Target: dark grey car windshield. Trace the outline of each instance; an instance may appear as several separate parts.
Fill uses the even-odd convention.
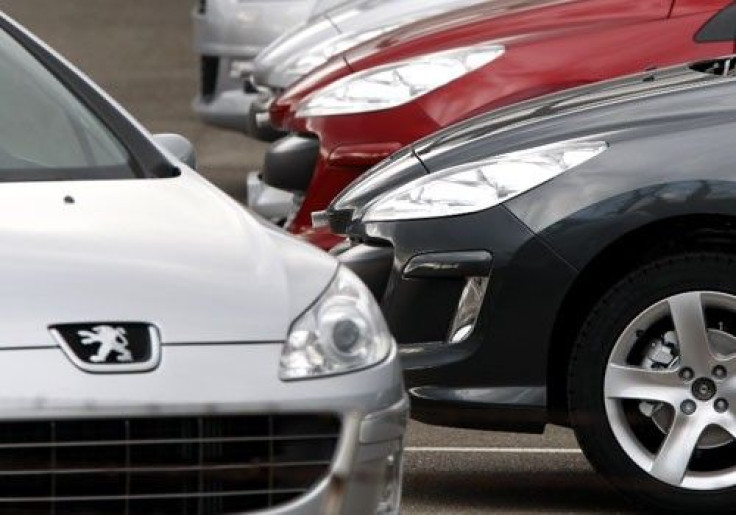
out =
[[[0,31],[0,181],[114,178],[134,177],[130,156],[122,145],[90,110],[84,105],[49,71],[7,33]]]

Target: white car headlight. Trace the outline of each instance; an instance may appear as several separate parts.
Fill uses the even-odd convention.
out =
[[[293,323],[282,353],[280,364],[280,376],[282,380],[297,380],[338,374],[366,368],[377,364],[386,359],[395,345],[379,307],[367,287],[348,269],[341,267],[333,281],[317,302]]]
[[[389,26],[364,32],[343,34],[330,38],[324,42],[312,48],[307,52],[296,59],[288,62],[284,65],[283,74],[287,77],[289,81],[293,82],[306,75],[318,67],[324,64],[333,57],[359,44],[374,38],[393,29],[397,26]]]
[[[405,104],[486,65],[503,55],[505,48],[497,44],[483,44],[430,54],[403,61],[366,70],[344,78],[318,91],[304,100],[297,112],[297,117],[326,116],[375,111],[387,109]]]
[[[595,157],[608,148],[607,143],[599,141],[568,141],[494,157],[484,161],[465,164],[422,177],[380,197],[367,206],[362,217],[363,222],[434,218],[478,212],[502,203],[531,189]]]

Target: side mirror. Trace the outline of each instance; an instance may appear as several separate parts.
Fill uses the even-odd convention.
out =
[[[154,141],[161,147],[175,158],[184,163],[192,169],[196,169],[197,162],[196,151],[192,143],[186,138],[180,135],[167,133],[163,134],[158,134],[153,136]]]

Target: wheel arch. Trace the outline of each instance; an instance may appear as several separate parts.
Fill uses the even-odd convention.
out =
[[[736,216],[713,214],[688,214],[655,221],[636,228],[620,237],[599,252],[582,268],[561,302],[552,331],[547,362],[548,409],[551,422],[568,426],[567,383],[568,363],[575,339],[589,312],[590,307],[612,286],[621,278],[638,267],[651,260],[686,251],[706,250],[736,253]]]

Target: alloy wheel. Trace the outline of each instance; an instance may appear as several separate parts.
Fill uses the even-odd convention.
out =
[[[695,490],[713,490],[736,486],[736,296],[706,291],[692,291],[671,296],[652,305],[637,316],[618,338],[609,357],[604,380],[604,399],[607,418],[616,439],[623,450],[639,467],[661,482],[681,488]]]

